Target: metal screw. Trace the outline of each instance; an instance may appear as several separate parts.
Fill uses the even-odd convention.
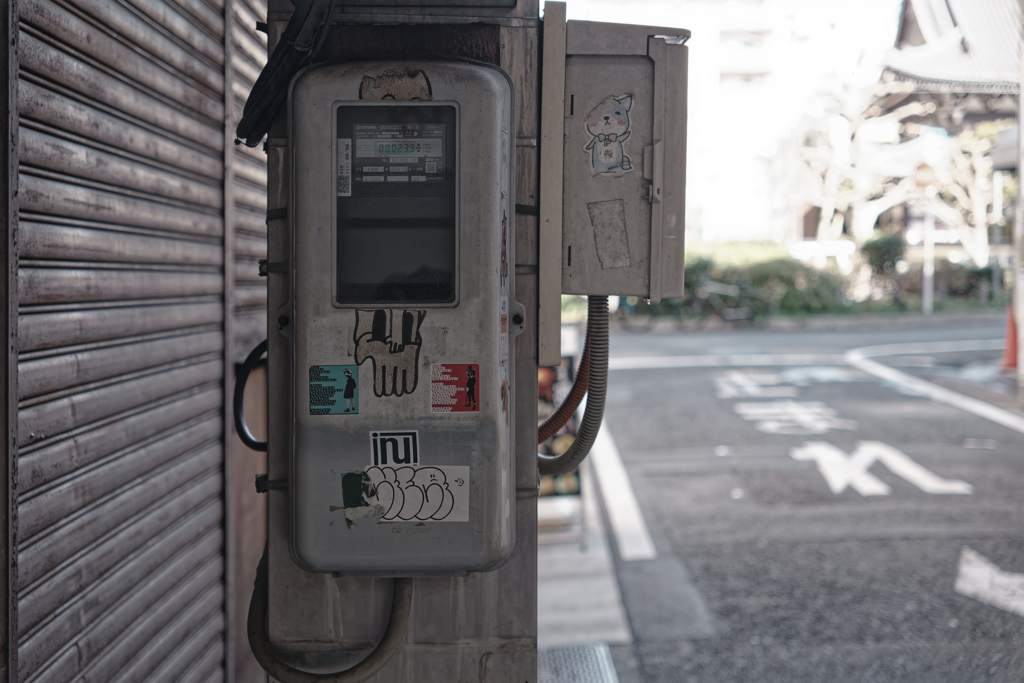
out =
[[[290,321],[288,315],[281,315],[278,320],[279,327],[286,327]]]
[[[512,320],[514,324],[519,325],[523,324],[524,319],[522,315],[523,314],[516,313],[518,314],[514,314]]]

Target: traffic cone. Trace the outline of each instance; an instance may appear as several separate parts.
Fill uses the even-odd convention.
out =
[[[1003,370],[1017,368],[1018,364],[1018,346],[1017,327],[1012,303],[1008,308],[1004,350],[1002,365]]]

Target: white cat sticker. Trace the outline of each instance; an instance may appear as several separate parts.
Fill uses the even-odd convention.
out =
[[[626,154],[623,144],[630,136],[630,126],[629,111],[633,102],[633,97],[630,93],[618,96],[609,96],[596,105],[587,116],[585,122],[586,129],[591,138],[583,150],[591,152],[591,164],[594,175],[619,176],[634,170],[634,166],[630,157]]]

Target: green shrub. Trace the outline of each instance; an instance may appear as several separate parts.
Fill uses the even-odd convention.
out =
[[[883,275],[894,272],[896,264],[902,259],[906,245],[901,235],[895,234],[889,234],[875,238],[864,243],[860,249],[865,256],[875,275]]]
[[[736,283],[745,282],[747,286],[756,288],[766,302],[768,311],[786,314],[807,314],[837,312],[845,309],[842,293],[842,280],[831,273],[820,271],[794,259],[777,259],[753,264],[747,267],[723,269],[723,281]]]
[[[792,314],[812,314],[844,311],[847,307],[842,293],[843,279],[829,272],[820,271],[797,260],[789,258],[778,258],[765,261],[721,266],[707,257],[699,256],[687,261],[684,275],[685,299],[695,295],[708,278],[723,283],[739,285],[758,298],[743,303],[754,307],[757,319],[772,313]],[[679,299],[666,299],[653,306],[641,298],[635,305],[637,314],[678,315]]]

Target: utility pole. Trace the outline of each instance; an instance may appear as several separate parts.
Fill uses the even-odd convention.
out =
[[[580,466],[600,430],[607,380],[607,293],[659,299],[683,294],[687,58],[686,29],[565,21],[565,3],[549,3],[542,36],[537,0],[434,0],[431,6],[406,7],[395,0],[367,0],[364,6],[308,0],[292,8],[287,0],[272,0],[267,23],[272,57],[248,101],[238,135],[253,146],[268,132],[268,345],[268,475],[258,486],[268,494],[268,547],[259,568],[249,616],[249,642],[260,665],[284,683],[326,672],[328,680],[433,683],[472,680],[505,683],[536,681],[538,472],[561,475]],[[537,359],[557,364],[560,294],[588,295],[588,403],[572,446],[559,457],[537,455]],[[288,105],[272,115],[289,79]],[[298,72],[313,48],[317,64]],[[545,104],[539,107],[542,51]],[[473,401],[445,403],[457,391]],[[540,165],[542,129],[546,156]]]
[[[510,559],[498,570],[457,577],[415,578],[412,612],[402,645],[383,669],[369,680],[380,683],[448,683],[465,680],[516,683],[536,681],[536,607],[537,377],[538,113],[540,23],[538,0],[519,0],[514,6],[466,7],[403,7],[398,4],[352,7],[339,2],[317,62],[327,64],[367,60],[413,60],[427,56],[468,59],[500,66],[513,80],[516,95],[515,214],[508,217],[515,252],[515,300],[526,306],[525,331],[515,339],[515,454],[515,545]],[[387,622],[392,580],[383,578],[344,578],[301,571],[289,556],[287,491],[269,490],[269,575],[268,636],[284,661],[306,671],[339,671],[361,660],[380,638]],[[281,108],[268,135],[268,262],[285,263],[288,258],[289,147],[285,107]],[[269,414],[272,435],[285,433],[272,424],[289,410],[272,388],[288,385],[282,370],[289,362],[271,347]],[[274,49],[294,10],[289,0],[270,0],[268,16],[269,51]],[[268,457],[269,480],[288,480],[288,443],[270,438]],[[283,300],[272,295],[268,305],[272,336]]]

